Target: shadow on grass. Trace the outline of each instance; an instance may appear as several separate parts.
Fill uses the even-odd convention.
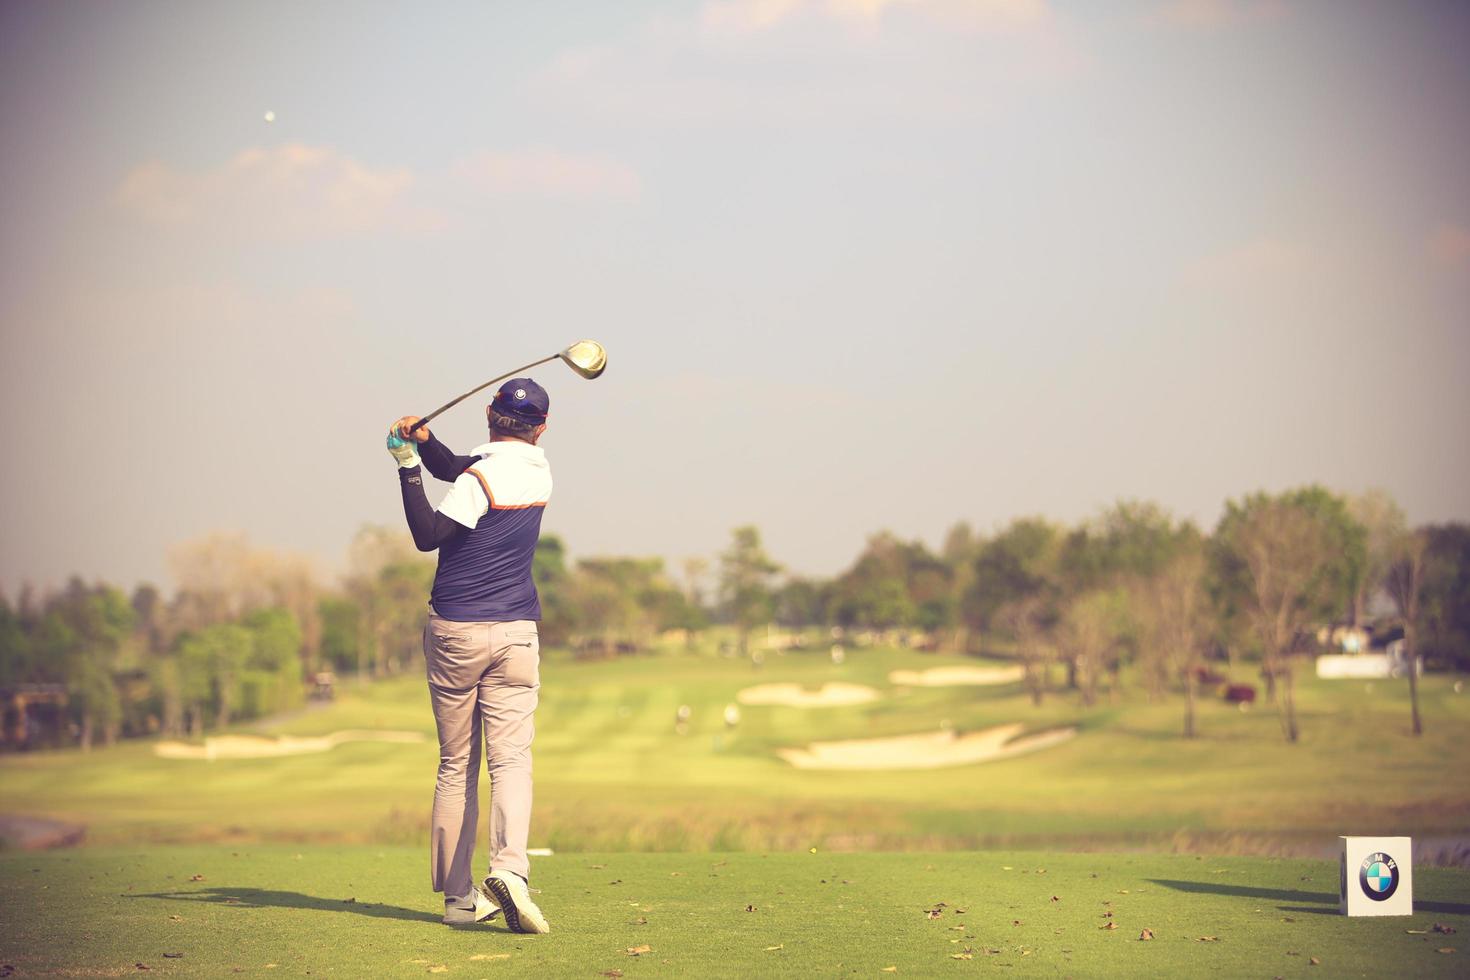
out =
[[[189,892],[179,891],[129,895],[125,897],[134,898],[194,902],[241,908],[288,908],[340,913],[344,912],[376,918],[386,918],[417,922],[439,923],[441,917],[430,912],[387,905],[317,897],[298,892],[252,888],[228,889],[220,888]]]
[[[1159,879],[1150,879],[1154,884],[1188,893],[1234,896],[1263,900],[1299,903],[1316,903],[1317,907],[1301,907],[1283,908],[1284,911],[1317,912],[1328,914],[1337,914],[1338,895],[1334,893],[1309,892],[1301,890],[1260,888],[1221,883]],[[1458,915],[1470,915],[1470,904],[1446,902],[1424,901],[1416,899],[1414,903],[1414,912],[1429,912]],[[1325,910],[1322,905],[1331,906]]]

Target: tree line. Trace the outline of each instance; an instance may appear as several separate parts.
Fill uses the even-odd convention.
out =
[[[883,532],[872,536],[849,568],[830,578],[784,575],[754,527],[739,527],[715,560],[688,559],[675,576],[659,558],[591,557],[572,561],[559,537],[543,536],[532,570],[543,602],[542,641],[591,657],[637,652],[676,630],[692,644],[712,624],[733,627],[734,652],[751,653],[755,631],[771,627],[905,633],[927,647],[1015,657],[1033,701],[1066,689],[1087,705],[1117,689],[1127,668],[1155,698],[1173,690],[1185,696],[1185,734],[1194,734],[1197,689],[1216,669],[1251,664],[1279,711],[1285,739],[1297,739],[1293,663],[1316,646],[1321,626],[1377,622],[1401,630],[1410,655],[1446,669],[1470,669],[1470,526],[1455,524],[1410,529],[1397,505],[1381,491],[1350,498],[1313,486],[1232,500],[1208,533],[1148,502],[1123,502],[1074,527],[1026,516],[984,535],[963,522],[950,529],[939,550]],[[326,674],[384,678],[416,664],[433,566],[403,533],[371,525],[359,531],[348,549],[348,574],[330,585],[304,556],[254,547],[241,535],[219,534],[185,544],[168,556],[177,591],[169,597],[147,584],[127,595],[113,586],[74,580],[56,593],[0,596],[0,696],[8,698],[5,745],[26,744],[24,699],[49,697],[65,730],[51,740],[84,745],[144,734],[189,735],[300,707],[312,680]]]

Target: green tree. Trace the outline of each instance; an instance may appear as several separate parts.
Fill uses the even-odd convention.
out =
[[[1056,656],[1051,637],[1059,618],[1065,591],[1061,570],[1061,558],[1065,541],[1062,529],[1040,518],[1017,519],[982,545],[974,561],[970,587],[961,602],[961,612],[969,626],[978,632],[997,634],[1013,641],[1024,672],[1024,683],[1035,705],[1042,704],[1048,666]],[[1075,665],[1069,665],[1069,677],[1075,677]]]
[[[756,627],[771,622],[773,603],[771,581],[780,568],[764,551],[758,529],[748,525],[734,529],[730,546],[720,556],[720,584],[722,601],[727,614],[736,627],[742,656],[749,655],[749,634]]]
[[[1198,676],[1213,627],[1212,607],[1206,587],[1207,557],[1204,539],[1187,524],[1188,529],[1175,543],[1173,556],[1169,563],[1149,577],[1137,579],[1133,587],[1136,598],[1133,606],[1142,634],[1146,669],[1162,678],[1178,682],[1183,688],[1185,699],[1184,737],[1191,738],[1197,735],[1196,708]]]
[[[306,666],[303,632],[294,615],[284,607],[256,610],[243,619],[241,624],[252,633],[251,648],[242,685],[242,716],[253,717],[289,710],[300,705],[304,699],[303,670]]]
[[[1418,633],[1419,609],[1428,540],[1422,532],[1402,531],[1388,552],[1388,559],[1382,582],[1402,619],[1404,631],[1404,649],[1410,687],[1412,731],[1415,736],[1421,735],[1423,730],[1419,704],[1417,678],[1419,662]]]
[[[1088,591],[1069,602],[1062,615],[1058,633],[1060,644],[1076,668],[1077,684],[1084,705],[1092,705],[1096,702],[1098,684],[1105,673],[1116,672],[1120,649],[1132,628],[1126,596],[1120,589]]]
[[[1365,549],[1364,531],[1349,515],[1344,502],[1321,487],[1311,486],[1273,496],[1262,492],[1228,504],[1215,535],[1215,558],[1220,582],[1238,598],[1260,646],[1269,693],[1274,696],[1277,679],[1285,682],[1279,701],[1283,733],[1289,743],[1299,739],[1290,656],[1307,643],[1309,624],[1330,621],[1335,610],[1345,609],[1354,585],[1352,570]]]
[[[1372,490],[1347,498],[1348,513],[1364,530],[1364,548],[1352,555],[1346,570],[1349,594],[1348,621],[1355,627],[1361,626],[1366,618],[1368,606],[1374,594],[1384,586],[1384,580],[1389,568],[1397,559],[1407,527],[1404,512],[1385,490]]]
[[[197,734],[203,730],[206,713],[212,713],[215,727],[225,727],[240,713],[244,699],[244,676],[253,653],[254,637],[249,629],[236,623],[219,623],[181,637],[179,644],[179,662],[182,675],[182,693],[191,721],[191,731]]]
[[[324,662],[335,670],[344,671],[355,669],[358,661],[360,633],[360,606],[351,596],[337,594],[326,594],[319,598],[319,614],[322,624],[321,656]]]
[[[1055,619],[1054,603],[1061,590],[1059,563],[1062,534],[1058,527],[1037,516],[1016,520],[982,546],[974,561],[972,582],[961,603],[961,611],[968,624],[977,631],[989,631],[1000,625],[998,617],[1004,607],[1019,600],[1041,599],[1039,614],[1042,624]]]
[[[1420,593],[1419,640],[1425,660],[1458,670],[1470,670],[1470,525],[1461,523],[1427,526],[1421,529],[1426,541],[1424,578]]]

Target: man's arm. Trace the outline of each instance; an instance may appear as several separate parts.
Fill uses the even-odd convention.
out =
[[[425,494],[420,467],[399,468],[400,484],[406,519],[416,547],[420,551],[433,551],[469,530],[457,521],[431,509]]]
[[[470,466],[477,461],[479,457],[457,455],[430,433],[426,441],[419,444],[418,448],[424,465],[433,476],[441,481],[452,482]]]
[[[479,458],[474,456],[461,456],[454,453],[434,436],[426,426],[413,431],[413,437],[425,468],[438,480],[452,482]],[[416,416],[405,416],[393,424],[400,437],[406,437],[406,434],[420,418]]]

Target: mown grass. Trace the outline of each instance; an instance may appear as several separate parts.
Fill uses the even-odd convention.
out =
[[[1451,678],[1427,677],[1421,687],[1426,735],[1409,736],[1406,684],[1299,678],[1302,741],[1287,746],[1269,706],[1243,712],[1213,699],[1200,704],[1200,738],[1179,738],[1183,707],[1177,697],[1151,704],[1136,687],[1087,709],[1073,696],[1052,696],[1035,708],[1018,688],[893,688],[888,671],[975,661],[893,650],[850,650],[847,664],[835,667],[822,652],[772,656],[759,671],[743,660],[675,652],[585,664],[552,653],[545,657],[536,749],[536,809],[533,844],[568,850],[970,849],[996,847],[1136,848],[1255,854],[1328,854],[1339,834],[1407,834],[1423,841],[1470,838],[1470,697],[1453,691]],[[437,753],[423,680],[413,676],[344,691],[337,703],[265,727],[272,732],[306,735],[352,728],[410,729],[426,736],[421,744],[350,743],[327,753],[275,759],[207,762],[159,759],[143,741],[85,755],[70,750],[0,759],[5,811],[85,823],[90,843],[287,841],[414,844],[422,840]],[[1033,756],[951,769],[853,774],[796,771],[774,755],[775,748],[814,740],[932,730],[943,723],[968,730],[1016,720],[1034,729],[1076,724],[1079,737]],[[869,683],[884,693],[878,702],[845,709],[744,708],[740,726],[727,730],[721,712],[743,686],[775,680],[817,685],[828,679]],[[675,711],[683,703],[693,710],[688,734],[674,733]]]
[[[1417,915],[1407,918],[1349,920],[1336,914],[1336,868],[1329,862],[1256,858],[1205,859],[1173,855],[1087,855],[1026,852],[910,854],[581,854],[537,859],[532,879],[554,931],[547,936],[517,936],[497,924],[452,930],[438,923],[438,897],[428,891],[423,848],[248,846],[113,848],[0,856],[0,960],[20,975],[150,975],[523,976],[842,976],[1006,974],[1020,976],[1464,976],[1461,936],[1470,928],[1470,871],[1416,870]]]

